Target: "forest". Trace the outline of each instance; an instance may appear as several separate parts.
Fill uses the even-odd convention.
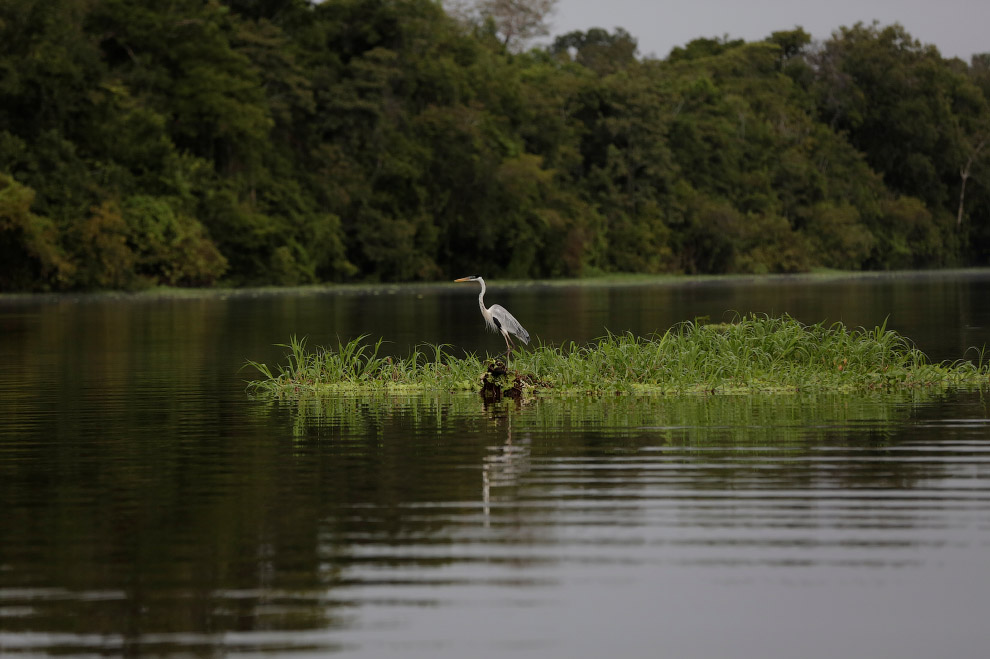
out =
[[[578,277],[612,273],[793,273],[820,269],[869,270],[977,266],[990,264],[990,52],[962,62],[918,41],[897,24],[838,26],[829,39],[817,42],[799,27],[788,27],[759,41],[698,38],[660,58],[639,56],[635,37],[621,27],[558,35],[548,46],[530,46],[494,15],[467,20],[434,0],[4,0],[0,5],[0,291],[134,290],[155,286],[253,286],[365,281],[431,281],[472,274],[506,278]]]

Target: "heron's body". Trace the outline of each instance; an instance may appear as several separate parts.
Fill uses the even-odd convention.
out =
[[[528,344],[530,336],[526,329],[503,307],[497,304],[486,308],[484,301],[486,287],[484,279],[479,276],[471,276],[454,280],[458,282],[476,281],[480,283],[479,304],[482,315],[488,328],[502,335],[506,342],[508,356],[514,346],[509,335],[517,337],[523,344]]]

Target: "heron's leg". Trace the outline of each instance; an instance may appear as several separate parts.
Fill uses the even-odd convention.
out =
[[[507,348],[506,358],[508,363],[513,346],[507,332],[503,331],[502,334],[505,339]]]

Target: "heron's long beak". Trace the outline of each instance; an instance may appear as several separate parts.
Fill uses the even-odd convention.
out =
[[[472,281],[472,277],[462,277],[464,278],[455,279],[454,282],[463,282]]]

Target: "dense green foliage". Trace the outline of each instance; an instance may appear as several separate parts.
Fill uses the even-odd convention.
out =
[[[478,272],[498,277],[544,277],[605,272],[795,272],[814,268],[877,269],[982,264],[990,257],[990,190],[986,176],[990,146],[990,56],[966,64],[917,43],[898,25],[842,28],[820,45],[800,30],[775,33],[763,42],[698,39],[661,60],[636,58],[636,40],[624,30],[569,33],[547,47],[516,53],[487,25],[463,25],[431,0],[252,1],[8,0],[0,5],[0,290],[128,289],[150,285],[287,284],[329,281],[428,280]]]
[[[609,335],[589,345],[539,346],[515,354],[504,386],[532,392],[589,393],[721,393],[895,391],[923,387],[987,385],[990,364],[968,362],[933,364],[905,338],[883,326],[868,330],[850,330],[841,324],[807,326],[793,319],[750,316],[729,324],[710,325],[685,323],[654,337],[640,338],[629,335]],[[291,340],[286,363],[273,370],[265,364],[249,363],[263,378],[249,383],[250,391],[281,397],[295,397],[340,390],[417,390],[438,391],[479,390],[482,377],[491,382],[492,362],[472,354],[457,359],[439,345],[401,359],[379,355],[380,342],[372,347],[359,338],[333,348],[308,349],[304,340]]]

